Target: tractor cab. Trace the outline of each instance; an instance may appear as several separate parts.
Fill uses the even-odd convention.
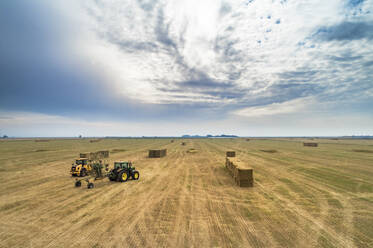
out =
[[[86,158],[78,158],[80,159],[76,159],[75,164],[76,165],[87,165],[88,163],[88,159]]]
[[[132,168],[132,162],[115,162],[114,165],[114,169],[124,169],[128,170],[128,169]]]

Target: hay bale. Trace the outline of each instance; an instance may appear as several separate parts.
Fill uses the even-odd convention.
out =
[[[97,160],[107,158],[109,157],[109,151],[98,151],[96,152],[84,153],[80,153],[79,157],[81,158],[85,158],[89,160]]]
[[[226,165],[229,172],[233,177],[234,174],[235,166],[231,161],[227,159],[227,164]]]
[[[93,143],[101,141],[101,139],[93,139],[95,140],[90,140],[90,143]]]
[[[246,139],[246,141],[250,141],[250,139]]]
[[[254,185],[254,181],[242,180],[243,181],[238,181],[237,184],[239,187],[253,187]]]
[[[318,143],[312,142],[304,142],[303,145],[309,147],[318,147]]]
[[[252,180],[253,178],[253,169],[241,168],[236,167],[235,172],[235,178],[238,180]]]
[[[227,151],[226,153],[226,157],[235,157],[236,156],[235,151]]]
[[[253,169],[248,167],[247,163],[244,162],[237,158],[226,158],[226,166],[233,177],[237,185],[241,187],[253,187],[254,182],[253,173]]]
[[[89,158],[89,153],[80,153],[79,157],[82,158]]]
[[[167,152],[167,149],[163,149],[161,150],[149,150],[149,158],[158,158],[166,156]]]
[[[253,179],[253,169],[241,168],[236,167],[234,175],[235,180],[238,186],[243,187],[253,187],[254,180]]]
[[[184,146],[186,145],[186,142],[182,142],[181,145]]]
[[[101,158],[108,158],[109,156],[109,151],[105,150],[104,151],[100,151],[96,152],[98,157]]]

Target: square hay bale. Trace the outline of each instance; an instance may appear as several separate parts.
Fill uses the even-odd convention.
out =
[[[97,156],[100,158],[108,158],[109,156],[109,151],[105,150],[106,151],[99,151],[97,152]]]
[[[237,185],[240,187],[252,187],[254,186],[254,182],[253,181],[245,180],[240,180],[242,181],[237,181]]]
[[[226,157],[235,157],[236,156],[235,151],[227,151],[226,153]]]
[[[235,178],[238,180],[252,180],[253,178],[253,169],[248,169],[236,168],[235,173]]]
[[[253,169],[248,167],[247,163],[244,162],[237,158],[228,158],[227,156],[226,161],[226,166],[230,173],[233,177],[237,185],[241,187],[253,187],[254,182],[253,173]]]
[[[236,166],[239,165],[243,164],[243,162],[241,161],[242,160],[236,157],[230,157],[226,159],[230,161],[230,163],[232,163],[236,165]]]
[[[236,184],[241,187],[253,187],[253,181],[254,183],[253,174],[253,169],[246,169],[236,168],[234,175]]]
[[[84,153],[80,153],[79,156],[81,158],[87,158],[89,160],[97,160],[102,159],[109,158],[109,151],[98,151],[96,152]]]
[[[149,157],[152,158],[158,158],[166,156],[167,152],[167,149],[164,149],[160,150],[149,150]]]
[[[79,157],[82,158],[88,158],[89,157],[89,153],[80,153]]]
[[[232,175],[233,175],[235,167],[235,166],[227,157],[226,159],[226,167],[230,173]]]
[[[309,147],[318,147],[318,143],[312,142],[304,142],[303,145]]]
[[[99,158],[99,154],[95,152],[91,152],[93,153],[90,153],[90,160],[98,160]]]
[[[89,160],[98,160],[99,158],[97,153],[95,152],[91,152],[88,157]]]

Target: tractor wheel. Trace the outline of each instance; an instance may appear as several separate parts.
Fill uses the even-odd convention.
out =
[[[80,187],[81,185],[81,181],[76,181],[75,183],[75,187]]]
[[[90,182],[90,183],[87,184],[87,188],[89,189],[94,188],[94,184]]]
[[[138,180],[140,176],[139,172],[138,171],[134,171],[133,174],[132,179],[134,180]]]
[[[122,182],[126,182],[128,179],[128,175],[126,171],[122,171],[124,172],[120,172],[119,175],[119,181]]]

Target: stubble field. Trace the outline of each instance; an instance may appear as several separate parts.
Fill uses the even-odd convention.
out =
[[[304,147],[301,139],[212,139],[196,139],[184,140],[187,146],[180,146],[182,140],[176,139],[172,144],[169,139],[106,139],[92,143],[87,139],[52,139],[47,142],[36,142],[32,140],[0,140],[0,247],[373,247],[373,140],[312,140],[319,143],[319,147]],[[140,180],[122,183],[105,180],[96,183],[94,189],[76,188],[69,172],[73,160],[80,152],[110,150],[110,166],[117,160],[131,160],[140,172]],[[227,150],[235,150],[237,156],[248,163],[254,170],[255,183],[253,188],[238,188],[224,165]],[[147,158],[147,150],[166,147],[168,154],[163,158]],[[195,148],[196,153],[187,153],[190,148]]]

